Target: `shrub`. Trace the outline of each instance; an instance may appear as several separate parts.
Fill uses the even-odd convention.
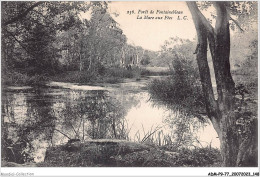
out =
[[[221,157],[220,152],[218,149],[210,148],[200,148],[191,150],[186,148],[187,149],[182,149],[178,150],[175,152],[166,152],[162,150],[158,149],[152,149],[149,151],[134,152],[126,155],[122,157],[115,157],[116,162],[117,166],[132,167],[199,167],[216,166],[220,166],[221,162]]]
[[[141,73],[140,72],[141,76],[148,76],[152,74],[151,71],[147,70],[148,69],[141,68],[140,70],[142,71],[140,71]]]
[[[196,110],[196,112],[204,108],[203,98],[202,94],[201,87],[192,83],[189,85],[184,83],[178,82],[172,78],[167,78],[163,80],[157,80],[159,79],[154,80],[148,85],[149,93],[151,94],[151,98],[155,100],[159,100],[162,101],[167,104],[176,106],[181,107],[185,109],[190,111],[192,110]]]
[[[188,110],[196,110],[197,113],[200,109],[204,109],[203,97],[201,85],[199,81],[199,75],[198,71],[196,67],[190,60],[179,58],[178,57],[173,60],[172,65],[171,76],[166,78],[167,79],[154,80],[149,84],[148,88],[151,95],[151,99],[160,100],[167,104],[178,106]]]
[[[30,76],[27,74],[22,73],[14,71],[10,72],[7,72],[2,75],[2,84],[5,85],[36,85],[44,81],[48,80],[48,77],[44,75],[37,75]]]
[[[132,70],[128,70],[123,68],[108,68],[110,69],[106,69],[106,76],[111,77],[127,78],[133,78],[134,76],[134,74]]]
[[[96,78],[96,77],[93,73],[86,71],[81,71],[83,72],[77,71],[69,71],[71,72],[63,73],[59,74],[52,77],[53,82],[54,81],[63,82],[82,83],[89,83],[93,82]]]
[[[178,151],[178,155],[174,158],[174,162],[176,166],[180,166],[201,167],[219,165],[221,162],[221,155],[219,150],[214,148],[210,148],[206,147],[207,148],[203,148],[189,149],[183,148]]]

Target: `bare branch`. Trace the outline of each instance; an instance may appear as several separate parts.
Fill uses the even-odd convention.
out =
[[[230,16],[230,20],[233,21],[240,30],[241,32],[245,32],[244,31],[239,24],[237,20],[236,20],[231,17]]]
[[[31,54],[28,50],[22,43],[22,42],[17,39],[14,34],[13,34],[7,30],[4,30],[19,44],[30,56]]]
[[[63,135],[69,139],[71,139],[69,136],[57,129],[53,129],[55,130]]]

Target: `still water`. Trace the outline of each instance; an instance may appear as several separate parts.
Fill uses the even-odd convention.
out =
[[[158,145],[164,145],[170,142],[174,142],[176,138],[173,130],[178,130],[174,125],[179,124],[178,117],[183,117],[179,113],[168,108],[151,100],[147,88],[147,84],[154,78],[150,77],[138,81],[127,79],[122,83],[101,85],[97,86],[81,85],[70,83],[52,82],[40,87],[8,87],[2,91],[2,155],[6,160],[21,163],[28,161],[40,162],[44,160],[46,150],[49,146],[53,146],[65,143],[70,139],[81,139],[81,140],[106,138],[123,139],[140,142],[152,142]],[[193,137],[191,144],[201,147],[210,145],[219,148],[219,141],[216,133],[211,124],[207,124],[194,128],[191,124],[186,126],[191,134],[184,137]],[[194,119],[193,124],[198,125]],[[185,122],[185,119],[180,120]]]

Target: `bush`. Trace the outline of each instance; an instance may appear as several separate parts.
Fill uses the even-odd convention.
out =
[[[60,82],[64,82],[81,83],[90,83],[94,81],[96,77],[95,75],[90,72],[85,71],[79,72],[81,71],[71,71],[69,72],[68,72],[56,75],[52,77],[53,82],[54,81]]]
[[[203,96],[198,68],[195,60],[193,59],[194,55],[192,51],[196,44],[188,40],[184,40],[177,37],[178,38],[170,38],[170,40],[165,42],[165,46],[162,47],[163,53],[162,51],[161,58],[163,59],[167,58],[171,73],[170,77],[164,80],[156,80],[152,82],[149,86],[149,90],[151,94],[152,99],[161,100],[166,103],[186,109],[190,110],[190,109],[201,112],[197,109],[204,109],[204,103]],[[171,48],[167,48],[168,44],[171,45]]]
[[[149,93],[151,94],[151,98],[155,100],[163,101],[163,103],[176,106],[181,107],[188,110],[196,110],[196,112],[199,112],[199,110],[204,109],[203,97],[202,93],[201,86],[190,83],[190,84],[178,82],[172,78],[167,78],[163,80],[157,80],[159,79],[154,80],[148,85]]]
[[[148,88],[151,95],[151,99],[160,100],[167,104],[178,106],[188,110],[192,110],[197,112],[201,109],[204,109],[203,97],[201,85],[199,81],[199,74],[196,66],[189,60],[176,57],[172,63],[171,76],[164,79],[158,80],[154,80],[149,84]]]
[[[145,150],[139,151],[137,150],[133,152],[125,153],[123,151],[118,151],[117,145],[107,144],[90,144],[86,145],[82,144],[76,149],[70,150],[65,148],[67,146],[61,146],[49,148],[46,153],[45,162],[38,164],[38,166],[47,167],[80,167],[78,166],[87,167],[127,167],[199,167],[216,166],[220,166],[221,162],[221,157],[220,153],[218,149],[210,148],[186,149],[180,149],[175,152],[161,150],[160,148],[152,148]],[[126,150],[128,146],[123,146]]]
[[[174,158],[175,164],[177,166],[182,166],[198,167],[215,166],[219,166],[221,163],[221,155],[219,150],[214,148],[210,148],[206,147],[208,148],[198,148],[190,150],[191,149],[181,149],[178,151],[178,155]]]
[[[133,78],[134,76],[134,72],[132,70],[128,70],[123,68],[108,68],[110,69],[106,69],[106,73],[105,75],[109,77],[113,77],[126,78]]]
[[[65,82],[80,83],[95,83],[93,82],[102,83],[112,83],[112,84],[120,82],[125,78],[135,78],[139,80],[141,76],[145,76],[154,74],[153,72],[150,71],[143,68],[139,68],[133,67],[132,69],[128,70],[124,68],[115,67],[111,68],[106,68],[99,64],[95,71],[89,72],[91,71],[68,71],[64,73],[60,73],[55,75],[51,77],[53,81]],[[161,74],[159,73],[154,73],[157,75]],[[164,75],[167,72],[163,72]]]
[[[44,75],[37,75],[30,76],[27,74],[22,73],[14,71],[10,72],[5,72],[2,76],[2,84],[5,85],[15,85],[19,86],[30,85],[36,85],[44,81],[48,80],[48,77]]]
[[[121,82],[123,78],[138,78],[140,77],[140,73],[139,69],[127,70],[123,68],[105,68],[101,66],[100,66],[98,71],[97,72],[83,71],[82,72],[78,71],[69,71],[65,73],[60,74],[56,74],[58,75],[52,77],[53,82],[54,81],[64,82],[81,83],[92,83],[96,82],[101,83],[116,83]]]
[[[197,149],[181,149],[175,152],[166,152],[162,150],[158,149],[152,149],[149,151],[145,151],[135,152],[128,154],[124,156],[115,156],[116,166],[131,167],[202,167],[217,166],[221,166],[221,157],[220,152],[218,149],[210,148],[199,148]]]

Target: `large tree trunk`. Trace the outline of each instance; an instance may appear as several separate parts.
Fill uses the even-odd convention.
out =
[[[221,151],[223,163],[223,166],[229,167],[234,166],[248,166],[248,159],[255,150],[257,143],[255,143],[256,137],[252,132],[247,132],[247,136],[241,136],[237,130],[237,114],[235,114],[235,84],[232,78],[230,70],[230,45],[229,16],[226,2],[214,2],[214,6],[217,12],[216,25],[214,29],[199,10],[195,2],[186,2],[189,8],[196,28],[198,40],[198,48],[196,57],[198,65],[204,95],[207,114],[211,121],[219,137],[221,145]],[[217,86],[217,90],[218,98],[215,100],[212,87],[210,72],[207,59],[207,42],[209,42],[209,46],[212,58]],[[258,164],[251,163],[252,167]],[[250,128],[255,130],[255,126]],[[250,150],[246,151],[249,146]]]

